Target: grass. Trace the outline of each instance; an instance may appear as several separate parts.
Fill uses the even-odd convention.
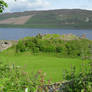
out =
[[[71,65],[75,65],[77,68],[77,72],[79,72],[82,63],[83,63],[81,59],[77,58],[73,59],[75,58],[59,58],[54,56],[50,56],[45,54],[41,55],[43,54],[37,55],[33,55],[28,52],[24,53],[15,54],[13,49],[9,49],[5,51],[0,53],[0,60],[4,62],[4,63],[15,64],[19,66],[22,66],[24,70],[30,73],[31,76],[32,72],[35,74],[37,71],[42,70],[44,72],[46,72],[46,80],[47,80],[51,79],[53,82],[57,82],[58,81],[63,80],[63,76],[62,76],[64,72],[65,68],[66,69],[69,71],[70,71]],[[88,63],[88,61],[83,61],[86,63]]]

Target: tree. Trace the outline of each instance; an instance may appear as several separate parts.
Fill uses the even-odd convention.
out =
[[[4,7],[8,7],[7,3],[2,0],[0,0],[0,13],[4,11],[3,10],[6,8]]]

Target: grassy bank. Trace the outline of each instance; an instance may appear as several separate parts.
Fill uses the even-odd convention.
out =
[[[55,82],[63,80],[63,76],[62,76],[64,72],[64,71],[66,68],[69,72],[71,69],[71,65],[72,65],[76,66],[77,70],[77,74],[79,72],[81,68],[81,63],[82,65],[83,61],[81,59],[77,58],[59,58],[52,55],[41,54],[37,55],[32,55],[32,54],[28,52],[16,54],[14,51],[14,49],[9,49],[1,53],[0,54],[0,61],[4,61],[2,62],[10,64],[15,64],[19,66],[23,66],[21,67],[26,71],[30,73],[31,76],[33,71],[34,75],[36,72],[40,70],[44,72],[46,72],[46,80],[47,80],[51,79],[54,83]],[[84,61],[85,64],[89,62],[88,61],[87,59],[86,61]]]

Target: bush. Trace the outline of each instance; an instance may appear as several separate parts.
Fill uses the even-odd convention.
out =
[[[26,87],[28,90],[28,92],[34,92],[36,88],[36,85],[32,85],[35,83],[33,82],[32,82],[28,74],[22,70],[21,69],[20,67],[13,65],[5,65],[1,63],[0,64],[0,92],[25,92]]]
[[[65,45],[59,44],[61,45],[56,45],[56,52],[59,53],[63,53],[67,50],[66,49]]]
[[[19,40],[18,44],[16,46],[16,52],[23,52],[27,49],[23,41],[21,40]]]
[[[92,90],[92,63],[90,63],[85,69],[84,66],[85,66],[83,63],[82,68],[80,72],[81,73],[76,74],[76,68],[74,67],[71,68],[71,72],[69,73],[70,72],[65,72],[65,77],[64,75],[65,78],[68,82],[67,86],[66,84],[65,86],[62,90],[64,91],[62,92],[91,92]]]
[[[52,39],[51,37],[48,39],[45,34],[44,36],[43,36],[39,34],[40,35],[38,35],[34,37],[27,37],[21,40],[19,40],[18,44],[16,46],[16,51],[19,52],[17,51],[21,52],[28,51],[33,51],[33,53],[42,52],[49,52],[60,53],[61,55],[65,55],[75,57],[79,56],[84,57],[82,56],[86,57],[84,56],[89,56],[90,54],[92,43],[92,41],[85,39],[70,40],[66,40],[66,41],[59,39],[61,38],[56,39],[53,37]],[[48,35],[50,36],[52,35]]]
[[[38,53],[39,52],[39,48],[35,47],[33,48],[32,49],[33,54],[34,53]]]

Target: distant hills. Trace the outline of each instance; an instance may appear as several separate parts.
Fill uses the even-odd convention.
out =
[[[56,10],[40,11],[27,11],[23,12],[9,13],[0,14],[0,27],[25,27],[23,28],[27,27],[26,28],[32,27],[30,28],[72,28],[87,29],[92,29],[92,11],[87,10],[73,9],[59,9],[61,10]]]

